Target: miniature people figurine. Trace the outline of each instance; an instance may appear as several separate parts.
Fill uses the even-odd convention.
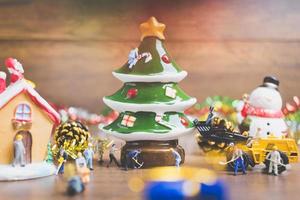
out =
[[[270,175],[273,171],[273,173],[276,177],[278,174],[278,165],[282,165],[281,161],[281,157],[279,152],[277,146],[273,146],[272,151],[267,154],[266,159],[270,161],[268,172]]]
[[[25,157],[26,151],[24,145],[22,141],[23,137],[23,136],[19,134],[16,136],[16,140],[14,142],[14,158],[12,166],[15,167],[16,165],[20,165],[21,167],[25,167]]]
[[[174,148],[171,148],[171,150],[175,159],[175,166],[178,167],[179,167],[181,162],[181,158],[180,154],[176,151],[175,150]]]
[[[87,167],[87,163],[85,158],[83,157],[81,152],[79,152],[78,155],[77,159],[75,160],[76,166],[77,171],[79,176],[80,176],[83,183],[88,183],[90,180],[90,171]]]
[[[90,144],[89,142],[88,147],[84,152],[84,156],[86,160],[87,166],[90,170],[93,170],[93,159],[94,155],[93,146],[91,142]]]
[[[128,170],[128,167],[131,167],[137,169],[135,168],[140,168],[142,167],[144,163],[140,163],[138,160],[138,156],[140,155],[141,151],[142,150],[138,149],[136,150],[132,150],[127,153],[126,158],[125,166],[125,170]],[[136,166],[137,165],[139,166]]]
[[[77,170],[78,169],[84,167],[86,167],[87,166],[86,159],[83,157],[81,151],[80,153],[79,151],[78,156],[75,161],[76,165]]]
[[[120,165],[116,158],[114,154],[116,154],[114,153],[118,150],[115,146],[117,145],[113,144],[112,145],[110,149],[109,156],[110,160],[108,164],[107,165],[108,168],[113,161],[118,167],[120,167]]]
[[[64,149],[62,148],[60,151],[60,156],[58,160],[59,164],[56,174],[63,174],[64,172],[64,166],[68,158],[68,155]]]
[[[241,165],[242,169],[243,174],[246,174],[246,169],[244,164],[243,151],[240,149],[235,145],[233,151],[232,159],[228,162],[234,162],[234,175],[237,175],[238,170]],[[233,145],[232,143],[231,145]]]
[[[103,156],[105,152],[108,148],[110,144],[112,144],[113,141],[108,142],[110,141],[109,140],[105,138],[106,139],[101,139],[100,137],[97,141],[96,152],[98,152],[99,157],[98,162],[101,164],[103,164],[104,160],[103,162]]]
[[[212,121],[214,114],[213,113],[214,107],[210,106],[209,111],[210,111],[205,123],[206,125],[210,125]]]

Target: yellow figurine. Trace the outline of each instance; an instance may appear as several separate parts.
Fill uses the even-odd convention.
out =
[[[113,141],[109,141],[109,139],[105,138],[98,138],[96,141],[96,143],[95,148],[96,146],[95,152],[97,152],[99,156],[98,162],[101,164],[103,164],[104,160],[103,162],[103,156],[104,154],[113,143]]]

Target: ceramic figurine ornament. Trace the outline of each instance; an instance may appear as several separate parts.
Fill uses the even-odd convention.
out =
[[[190,133],[194,130],[192,121],[182,112],[186,109],[196,103],[196,99],[189,96],[176,84],[187,76],[187,72],[180,69],[180,68],[170,56],[164,45],[165,38],[163,33],[165,28],[165,24],[159,23],[153,16],[148,20],[140,25],[141,35],[141,43],[138,48],[133,49],[128,56],[128,61],[120,68],[114,71],[113,75],[124,83],[123,87],[111,96],[107,96],[103,98],[104,103],[120,113],[117,119],[107,126],[103,127],[103,131],[116,137],[126,141],[126,145],[122,148],[121,155],[121,162],[124,167],[126,160],[126,155],[132,150],[141,149],[141,159],[145,162],[142,168],[158,166],[174,165],[175,161],[171,148],[173,148],[180,154],[183,164],[184,160],[184,151],[182,147],[178,145],[178,137]]]
[[[21,180],[42,177],[51,175],[55,173],[55,166],[50,163],[44,162],[48,144],[53,128],[60,123],[60,116],[44,98],[42,98],[34,88],[34,84],[24,78],[24,70],[21,63],[12,57],[5,60],[5,65],[9,71],[10,83],[7,87],[6,74],[0,71],[0,150],[1,154],[0,159],[0,180]],[[15,167],[11,167],[14,162]],[[20,164],[25,167],[19,167]]]
[[[279,82],[275,77],[268,76],[263,79],[263,84],[252,91],[248,98],[240,102],[237,108],[238,112],[239,110],[238,119],[240,124],[243,120],[250,119],[249,135],[253,137],[268,137],[271,133],[276,137],[283,137],[287,136],[288,131],[287,126],[284,120],[284,116],[282,112],[282,99],[280,94],[278,90]]]

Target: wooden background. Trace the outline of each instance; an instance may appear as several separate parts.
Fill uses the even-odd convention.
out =
[[[172,56],[183,68],[189,72],[189,76],[181,83],[182,88],[190,95],[197,97],[199,102],[209,95],[225,95],[239,99],[244,92],[249,92],[261,83],[263,76],[270,74],[277,76],[281,82],[280,89],[285,100],[289,100],[295,95],[300,95],[299,91],[300,75],[300,0],[294,0],[196,0],[185,1],[173,0],[153,0],[149,1],[137,0],[85,0],[62,0],[58,1],[48,0],[0,0],[0,54],[1,70],[4,70],[3,62],[6,57],[11,56],[18,58],[23,64],[27,78],[37,83],[37,88],[44,97],[56,103],[69,105],[82,106],[93,111],[100,111],[103,106],[102,96],[111,94],[120,87],[121,83],[110,74],[112,70],[122,65],[126,60],[130,49],[138,45],[140,36],[138,25],[152,15],[168,26],[165,33],[167,47]]]

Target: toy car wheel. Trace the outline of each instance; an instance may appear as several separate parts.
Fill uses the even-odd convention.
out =
[[[249,161],[250,159],[248,155],[244,152],[243,153],[243,158],[245,169],[247,169],[249,165]],[[234,171],[235,167],[235,162],[231,162],[227,164],[227,166],[230,171]],[[227,161],[231,160],[232,157],[232,153],[228,153],[230,154],[227,154]],[[238,168],[238,171],[242,171],[242,167],[240,165]]]
[[[252,157],[247,154],[248,160],[249,165],[252,167],[254,167],[256,165]]]
[[[283,163],[285,165],[289,164],[289,160],[287,155],[284,153],[283,152],[279,151],[281,158],[281,163]],[[287,169],[286,168],[286,167],[282,165],[278,165],[278,173],[280,174]],[[265,170],[268,171],[270,165],[270,161],[269,160],[265,160],[264,163],[266,167]]]

